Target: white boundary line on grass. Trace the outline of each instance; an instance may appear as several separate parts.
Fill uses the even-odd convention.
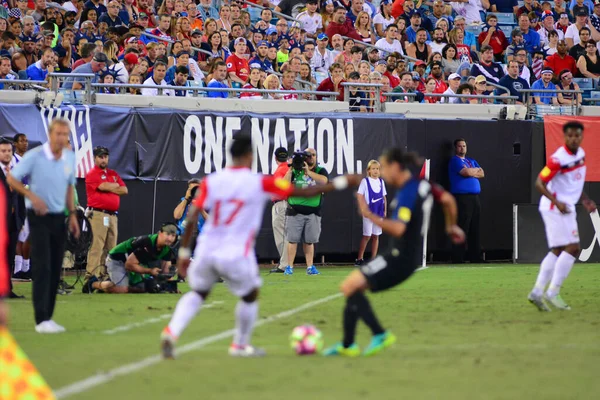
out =
[[[160,363],[162,360],[161,356],[157,354],[138,361],[115,368],[106,372],[101,372],[79,381],[58,389],[54,393],[57,399],[61,399],[87,391],[121,376],[125,376],[139,371],[143,369]],[[257,321],[255,327],[257,327],[285,318],[311,308],[341,297],[342,293],[337,293],[305,304],[300,306]],[[235,330],[231,329],[184,345],[177,349],[176,354],[183,354],[200,349],[208,345],[230,337],[233,337]]]
[[[102,331],[102,333],[108,335],[112,335],[117,333],[124,332],[140,327],[147,325],[156,323],[171,317],[172,313],[167,314],[163,314],[157,317],[155,317],[139,322],[135,322],[130,324],[122,325],[112,329]],[[212,308],[217,305],[223,304],[223,301],[214,301],[203,306],[202,309],[208,309]]]

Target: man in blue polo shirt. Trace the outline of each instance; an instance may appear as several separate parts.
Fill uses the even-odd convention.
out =
[[[525,13],[520,16],[518,20],[519,28],[521,31],[524,42],[524,47],[531,56],[536,50],[540,50],[541,37],[536,31],[530,28],[530,21],[528,15]]]
[[[456,199],[458,211],[458,224],[464,231],[467,238],[467,252],[468,258],[471,263],[477,263],[482,262],[481,258],[480,239],[480,221],[481,207],[479,198],[479,194],[481,190],[479,181],[478,179],[484,178],[484,171],[474,159],[466,157],[467,149],[466,139],[460,138],[454,141],[455,155],[449,162],[449,169],[450,191]],[[465,250],[464,245],[457,245],[453,246],[452,262],[459,264],[464,263]]]

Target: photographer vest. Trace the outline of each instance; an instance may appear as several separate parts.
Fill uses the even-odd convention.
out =
[[[320,194],[315,196],[306,198],[296,197],[288,197],[288,204],[291,210],[288,210],[288,215],[302,214],[305,215],[315,214],[320,215],[320,210],[322,203],[322,194]],[[297,187],[304,188],[311,186],[315,186],[317,182],[305,174],[303,170],[298,171],[294,170],[292,172],[292,184]],[[323,171],[323,167],[317,166],[314,172],[319,174]]]

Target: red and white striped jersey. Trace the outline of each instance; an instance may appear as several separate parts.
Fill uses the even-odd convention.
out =
[[[585,151],[580,147],[575,155],[566,146],[562,146],[551,156],[546,165],[539,175],[540,179],[547,184],[547,189],[560,201],[568,205],[571,211],[575,211],[575,205],[581,197],[586,176]],[[540,201],[539,210],[554,210],[558,211],[548,198],[543,195]]]
[[[261,225],[266,202],[274,195],[285,199],[291,194],[293,187],[290,182],[271,176],[255,174],[247,168],[227,168],[221,171],[211,174],[203,179],[194,202],[196,207],[208,210],[208,217],[197,240],[196,252],[200,254],[208,252],[217,252],[225,255],[229,258],[235,256],[254,256],[254,250],[255,238]]]

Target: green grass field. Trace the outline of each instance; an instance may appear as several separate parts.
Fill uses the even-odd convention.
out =
[[[293,277],[263,273],[264,282],[260,305],[261,325],[255,330],[253,342],[269,351],[265,359],[232,359],[226,354],[231,338],[226,334],[219,340],[213,338],[204,347],[199,340],[233,328],[235,300],[220,283],[206,303],[211,305],[201,312],[181,338],[179,346],[199,342],[174,361],[149,362],[149,367],[129,373],[121,368],[121,375],[69,397],[75,399],[259,399],[263,400],[324,399],[591,399],[600,399],[600,269],[598,265],[576,265],[561,293],[573,308],[570,312],[540,313],[525,300],[537,274],[537,266],[488,265],[484,267],[453,268],[435,267],[418,273],[404,285],[370,297],[381,321],[399,337],[398,344],[374,358],[345,359],[314,356],[298,357],[289,349],[288,336],[294,326],[310,322],[322,330],[328,345],[341,338],[342,298],[334,298],[288,316],[275,319],[266,318],[337,293],[340,282],[350,268],[323,268],[321,276],[306,276],[300,267]],[[41,335],[34,332],[32,305],[29,300],[10,301],[11,311],[10,328],[19,343],[53,388],[57,390],[90,377],[102,377],[105,372],[158,355],[159,334],[178,300],[179,295],[82,295],[79,289],[71,295],[58,297],[55,319],[69,331],[60,335]],[[371,337],[362,325],[359,329],[359,343],[364,346]],[[17,284],[16,291],[30,298],[30,284]]]

